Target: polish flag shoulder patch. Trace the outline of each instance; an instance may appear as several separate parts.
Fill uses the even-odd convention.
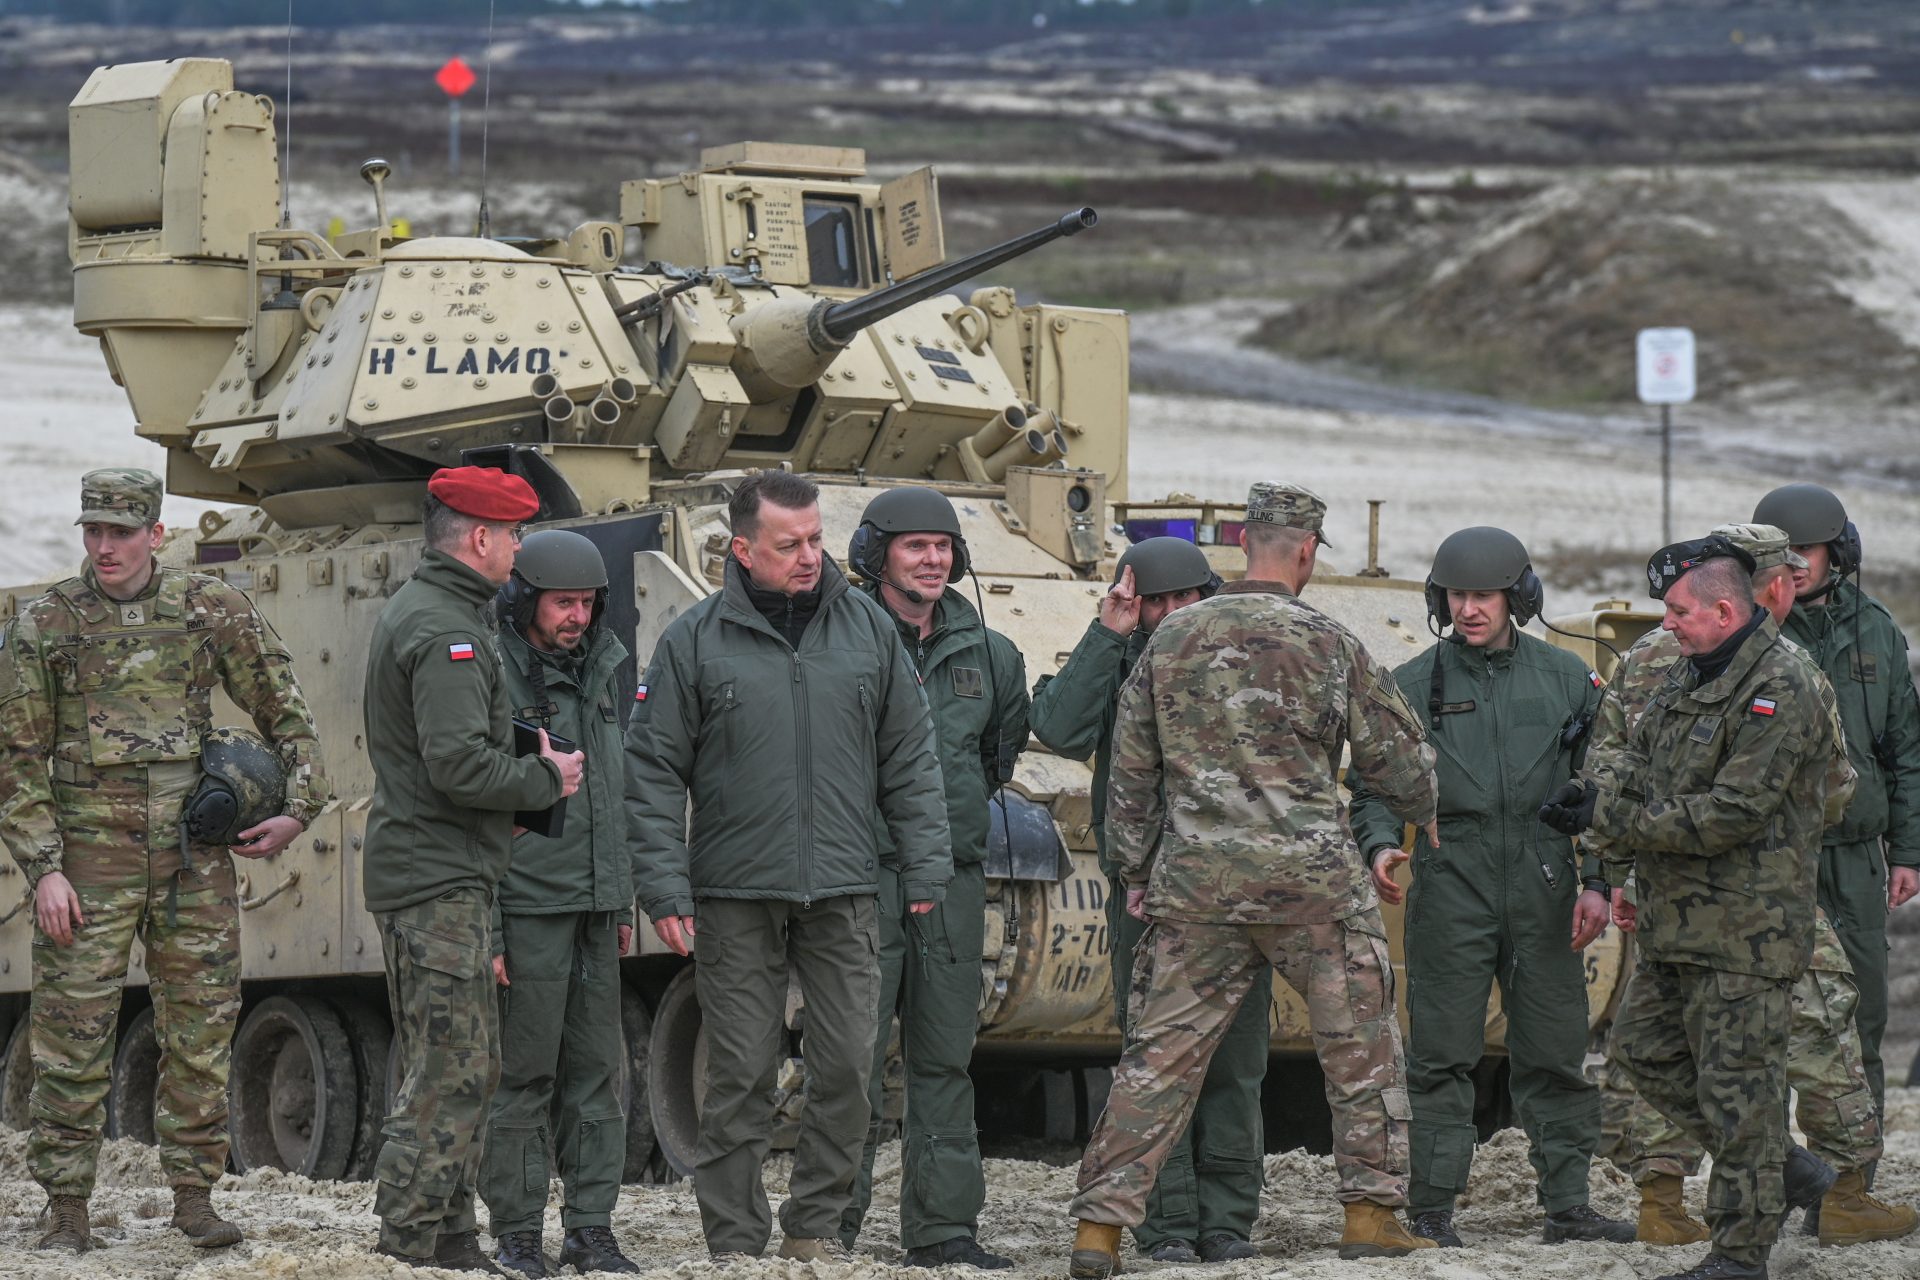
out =
[[[1752,702],[1750,710],[1755,714],[1766,716],[1774,716],[1776,709],[1776,701],[1757,697]]]
[[[1590,669],[1589,674],[1589,678],[1593,686],[1599,688],[1604,686],[1604,681],[1597,671]]]
[[[638,703],[643,703],[647,700],[649,692],[649,686],[643,683],[637,686],[636,692],[634,700]]]
[[[450,661],[459,661],[472,660],[476,657],[474,645],[468,642],[450,643],[447,650]]]

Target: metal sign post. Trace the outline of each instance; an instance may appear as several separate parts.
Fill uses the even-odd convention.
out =
[[[1636,346],[1638,398],[1645,404],[1661,406],[1661,445],[1662,537],[1664,543],[1672,543],[1672,429],[1671,406],[1677,403],[1691,403],[1696,393],[1695,336],[1689,328],[1668,327],[1639,330]]]
[[[436,83],[449,97],[449,174],[457,177],[460,170],[460,98],[476,81],[476,75],[461,57],[454,56],[439,68],[434,77]]]

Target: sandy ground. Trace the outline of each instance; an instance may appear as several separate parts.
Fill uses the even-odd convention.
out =
[[[99,1249],[80,1258],[29,1253],[43,1196],[23,1171],[24,1134],[0,1133],[0,1275],[56,1280],[273,1277],[339,1277],[351,1280],[414,1274],[370,1253],[377,1234],[370,1183],[322,1183],[271,1172],[222,1179],[217,1200],[250,1234],[245,1243],[211,1258],[197,1252],[167,1226],[170,1202],[152,1150],[123,1141],[106,1145],[93,1206]],[[1457,1223],[1472,1249],[1400,1260],[1342,1262],[1333,1255],[1340,1224],[1331,1158],[1295,1151],[1267,1157],[1264,1208],[1253,1237],[1262,1257],[1245,1263],[1186,1268],[1125,1259],[1130,1272],[1230,1277],[1241,1280],[1280,1274],[1330,1280],[1399,1276],[1438,1280],[1514,1277],[1520,1280],[1638,1280],[1696,1261],[1700,1248],[1669,1251],[1642,1245],[1543,1245],[1537,1239],[1538,1223],[1523,1135],[1509,1129],[1480,1150]],[[987,1160],[982,1239],[1017,1262],[1011,1280],[1063,1276],[1074,1169],[1031,1161]],[[649,1276],[695,1279],[718,1273],[706,1257],[690,1183],[623,1188],[615,1217],[616,1235]],[[1775,1251],[1772,1274],[1794,1280],[1904,1280],[1920,1273],[1920,1238],[1836,1250],[1822,1248],[1791,1230]],[[725,1268],[725,1274],[767,1280],[806,1280],[827,1275],[865,1277],[892,1273],[899,1190],[899,1147],[891,1144],[880,1153],[874,1208],[858,1259],[849,1265],[811,1266],[769,1260]],[[1890,1100],[1898,1130],[1879,1172],[1882,1195],[1912,1202],[1920,1193],[1920,1091],[1898,1089]],[[1605,1213],[1628,1216],[1638,1201],[1626,1177],[1607,1165],[1592,1173],[1592,1202]],[[768,1191],[777,1199],[784,1191],[787,1161],[778,1157],[767,1166]],[[1706,1181],[1696,1177],[1687,1189],[1693,1212],[1701,1213]],[[545,1238],[556,1250],[560,1231],[557,1206],[549,1211]]]

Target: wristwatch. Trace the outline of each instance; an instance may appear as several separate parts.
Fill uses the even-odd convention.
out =
[[[1597,876],[1589,876],[1582,879],[1582,888],[1599,893],[1605,901],[1611,902],[1613,891],[1612,887],[1605,878]]]

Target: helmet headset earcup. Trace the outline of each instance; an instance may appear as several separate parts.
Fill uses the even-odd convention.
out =
[[[1839,537],[1827,544],[1830,551],[1832,575],[1843,577],[1856,573],[1862,565],[1862,542],[1856,525],[1852,520],[1847,520]]]
[[[1513,586],[1507,589],[1506,594],[1515,627],[1523,627],[1533,619],[1541,615],[1544,605],[1544,586],[1529,564]]]
[[[1424,592],[1428,616],[1439,628],[1444,629],[1451,625],[1452,619],[1447,590],[1436,585],[1430,576],[1424,585]]]

